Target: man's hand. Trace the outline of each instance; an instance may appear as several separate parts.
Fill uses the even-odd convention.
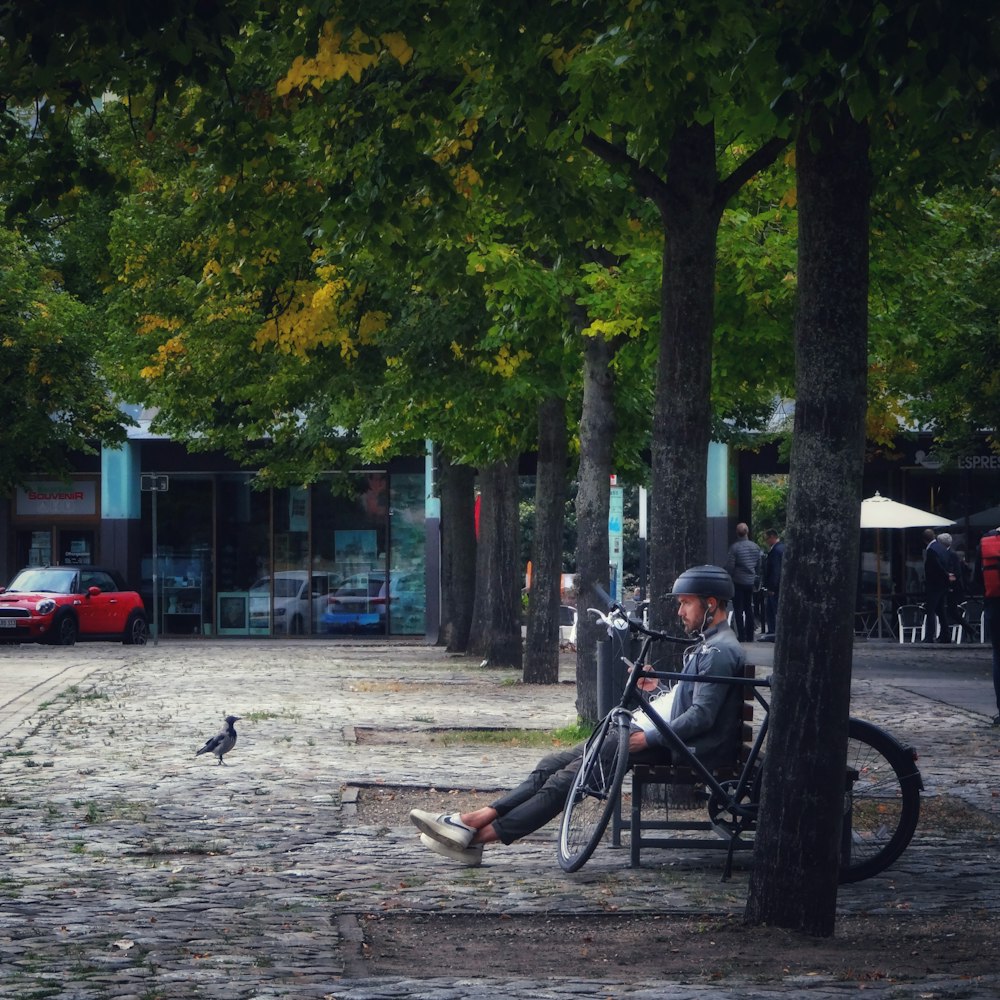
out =
[[[657,678],[653,677],[647,678],[640,678],[636,686],[643,691],[655,691],[659,685]],[[647,663],[640,668],[644,672],[653,672],[653,667]]]
[[[647,741],[645,733],[641,731],[630,732],[629,741],[629,753],[636,753],[649,749],[649,745]]]

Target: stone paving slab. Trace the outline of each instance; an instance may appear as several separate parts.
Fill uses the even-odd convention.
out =
[[[360,827],[349,803],[351,789],[364,783],[469,789],[509,787],[539,756],[536,750],[358,743],[361,726],[408,730],[455,726],[559,727],[575,719],[573,684],[517,687],[510,672],[479,670],[473,663],[416,645],[190,641],[135,648],[98,644],[65,650],[33,647],[0,650],[0,671],[35,668],[50,676],[72,663],[74,684],[37,702],[15,739],[0,742],[0,996],[90,998],[396,997],[653,996],[720,997],[720,990],[666,984],[378,979],[361,976],[357,915],[379,911],[471,913],[741,912],[748,871],[738,855],[733,881],[721,885],[722,852],[649,852],[657,861],[635,872],[623,852],[602,848],[581,872],[566,877],[558,868],[551,831],[488,853],[481,869],[453,869],[419,846],[410,827]],[[998,735],[977,712],[932,701],[899,684],[861,677],[854,685],[853,710],[919,747],[927,795],[953,794],[996,816]],[[840,890],[841,913],[949,912],[958,906],[996,915],[1000,898],[996,883],[998,848],[967,837],[930,838],[919,830],[912,846],[888,873]],[[194,753],[229,711],[241,716],[238,742],[224,767]],[[997,996],[1000,977],[982,995],[975,984],[931,983],[934,996]],[[795,994],[792,983],[772,992],[739,992],[748,997]],[[812,983],[831,997],[845,992],[838,984]]]

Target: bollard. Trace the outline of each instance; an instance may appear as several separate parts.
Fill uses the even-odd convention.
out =
[[[598,719],[603,719],[610,710],[614,703],[612,694],[611,643],[609,639],[605,639],[596,641],[597,702],[597,713]]]
[[[618,704],[626,681],[627,669],[622,660],[623,655],[633,661],[638,654],[640,646],[639,640],[616,634],[608,639],[598,640],[596,644],[597,696],[598,718],[603,719],[612,708]]]

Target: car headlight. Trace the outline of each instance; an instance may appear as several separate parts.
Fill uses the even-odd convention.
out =
[[[56,607],[56,602],[50,598],[44,598],[37,603],[35,607],[36,612],[41,615],[47,615],[54,611]]]

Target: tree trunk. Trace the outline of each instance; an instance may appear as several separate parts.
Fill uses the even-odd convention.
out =
[[[520,670],[522,665],[522,646],[520,630],[520,602],[518,457],[496,462],[480,470],[481,501],[476,566],[476,581],[469,649],[491,667],[510,667]]]
[[[782,585],[780,590],[771,718],[764,772],[763,795],[745,918],[748,923],[776,925],[823,937],[833,933],[838,881],[838,860],[843,801],[853,639],[853,583],[857,573],[866,396],[869,201],[868,131],[843,108],[832,115],[819,110],[804,128],[796,146],[799,233],[798,302],[796,321],[796,401]]]
[[[717,195],[714,128],[710,125],[690,125],[678,130],[670,144],[666,179],[657,200],[665,230],[661,292],[661,319],[651,455],[652,473],[649,544],[650,554],[649,592],[651,620],[662,627],[674,612],[667,596],[677,575],[689,566],[706,562],[706,473],[711,424],[710,397],[717,228],[722,214]]]
[[[441,582],[442,594],[442,616],[438,644],[445,645],[449,652],[465,652],[468,648],[476,579],[476,544],[474,514],[475,492],[475,471],[472,467],[452,464],[445,458],[440,471],[442,550]]]
[[[564,513],[567,490],[567,470],[568,442],[565,400],[560,397],[552,397],[543,401],[539,409],[539,443],[536,484],[535,521],[532,551],[532,581],[529,599],[523,677],[524,683],[545,684],[558,684],[559,660],[559,615]]]
[[[577,710],[581,718],[588,721],[597,721],[596,641],[607,637],[603,626],[596,625],[586,613],[587,606],[602,606],[594,591],[595,583],[607,592],[610,586],[608,525],[613,447],[615,430],[613,373],[610,364],[615,349],[604,337],[583,337],[584,374],[582,411],[580,423],[580,456],[576,504],[577,520],[577,562],[579,615],[577,629]]]

